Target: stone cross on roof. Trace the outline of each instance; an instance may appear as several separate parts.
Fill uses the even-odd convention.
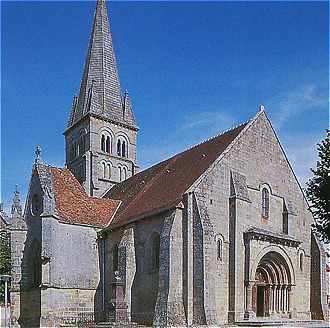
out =
[[[41,147],[38,145],[37,144],[35,151],[35,162],[36,164],[41,163]]]

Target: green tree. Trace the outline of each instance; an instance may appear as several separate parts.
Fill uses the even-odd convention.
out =
[[[307,183],[307,197],[310,202],[312,212],[316,221],[313,227],[318,236],[325,242],[330,242],[330,228],[329,224],[330,220],[330,153],[330,130],[327,130],[325,139],[320,142],[317,147],[318,153],[318,160],[315,169],[311,169],[313,176]]]
[[[11,260],[10,245],[10,241],[9,234],[5,232],[0,232],[0,275],[4,274],[9,275],[11,272]],[[4,297],[4,285],[1,281],[0,286],[0,303],[3,303]]]

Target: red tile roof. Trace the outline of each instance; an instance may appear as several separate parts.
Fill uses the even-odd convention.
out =
[[[115,216],[110,225],[112,227],[124,224],[142,217],[164,210],[172,208],[179,204],[183,195],[186,191],[206,169],[210,166],[238,135],[242,131],[246,125],[246,123],[236,128],[176,155],[169,159],[135,175],[121,183],[112,187],[104,197],[111,199],[121,200],[122,202]]]
[[[102,199],[88,196],[83,188],[73,175],[68,169],[62,169],[51,167],[51,169],[55,198],[56,211],[61,220],[71,224],[78,224],[91,225],[101,227],[106,227],[112,217],[120,204],[120,200]]]

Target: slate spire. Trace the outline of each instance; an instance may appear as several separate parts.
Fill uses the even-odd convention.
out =
[[[123,108],[120,85],[109,22],[105,0],[97,0],[93,26],[87,54],[78,98],[74,100],[69,119],[68,128],[88,113],[96,115],[102,118],[125,124],[134,127],[136,126],[134,118],[130,117],[125,118],[123,115]]]

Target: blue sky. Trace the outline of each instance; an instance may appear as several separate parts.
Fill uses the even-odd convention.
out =
[[[145,168],[169,156],[254,116],[260,103],[264,105],[301,183],[305,182],[316,159],[315,145],[324,135],[324,131],[329,125],[329,65],[328,2],[110,2],[108,6],[122,89],[127,88],[132,99],[133,107],[140,129],[138,140],[138,159],[141,167]],[[27,190],[33,162],[35,145],[41,144],[43,161],[53,165],[64,166],[64,131],[73,96],[78,90],[91,27],[95,2],[55,2],[1,1],[1,200],[9,207],[15,184],[18,183],[24,197]]]

